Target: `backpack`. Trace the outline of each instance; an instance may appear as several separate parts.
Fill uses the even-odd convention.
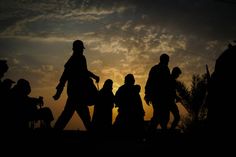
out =
[[[84,94],[85,104],[89,106],[93,106],[96,102],[98,98],[98,92],[99,92],[92,79],[90,78],[89,78],[87,83],[87,87],[84,92],[85,92]]]

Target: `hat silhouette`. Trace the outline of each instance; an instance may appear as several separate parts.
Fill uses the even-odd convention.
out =
[[[73,48],[81,48],[85,49],[83,42],[80,40],[75,40],[73,43]]]

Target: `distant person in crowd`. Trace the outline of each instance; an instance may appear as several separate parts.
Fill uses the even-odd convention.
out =
[[[92,121],[93,123],[93,127],[95,130],[96,131],[110,131],[112,127],[112,110],[114,106],[114,95],[112,91],[113,87],[113,82],[111,79],[107,79],[104,84],[102,89],[99,92],[98,99],[96,103],[95,102],[93,117]]]
[[[171,125],[171,129],[175,129],[178,124],[180,120],[180,116],[177,104],[175,103],[179,101],[180,101],[180,96],[179,98],[176,92],[177,86],[177,79],[180,75],[182,73],[180,68],[178,67],[174,67],[172,70],[171,74],[170,85],[170,95],[169,93],[170,99],[170,112],[173,114],[174,118],[174,119]]]
[[[139,93],[140,89],[140,85],[135,85],[135,80],[133,74],[127,74],[125,77],[124,85],[120,86],[115,95],[115,103],[117,108],[118,106],[118,114],[114,123],[114,127],[117,131],[125,133],[130,133],[136,135],[134,134],[140,133],[140,132],[143,128],[143,122],[144,112],[142,104]]]
[[[160,124],[162,129],[166,130],[167,129],[167,125],[169,118],[169,96],[170,76],[170,71],[168,66],[169,60],[169,56],[166,54],[162,54],[160,57],[160,63],[156,65],[151,68],[145,87],[145,96],[144,98],[147,104],[152,104],[153,110],[153,115],[151,119],[149,131],[153,131],[157,128],[158,124]]]

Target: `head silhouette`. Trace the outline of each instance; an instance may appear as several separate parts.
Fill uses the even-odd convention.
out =
[[[127,74],[125,77],[125,84],[133,85],[135,82],[135,80],[133,74]]]
[[[171,76],[172,75],[174,79],[177,79],[182,72],[180,68],[178,67],[174,67],[172,70]]]
[[[169,61],[169,56],[166,54],[162,54],[160,57],[160,63],[164,65],[168,65]]]
[[[8,79],[4,79],[2,84],[3,86],[3,88],[8,90],[9,88],[10,90],[12,86],[15,82],[13,80],[6,78]]]
[[[24,79],[19,79],[17,82],[16,86],[19,92],[21,92],[22,95],[26,96],[30,94],[31,90],[30,84],[29,81],[28,81]]]
[[[5,60],[0,60],[0,80],[8,70],[8,68],[7,61]]]
[[[139,93],[141,90],[141,86],[136,84],[134,87],[136,92]]]
[[[83,52],[83,51],[85,48],[83,42],[80,40],[75,40],[73,43],[73,51],[76,52]]]
[[[103,89],[112,90],[113,82],[111,79],[107,79],[104,84],[103,87]]]

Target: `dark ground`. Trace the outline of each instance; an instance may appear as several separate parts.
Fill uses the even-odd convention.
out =
[[[218,153],[223,153],[225,155],[231,151],[235,141],[227,136],[220,138],[217,135],[201,133],[181,133],[178,131],[163,132],[158,130],[151,135],[145,135],[141,137],[138,137],[133,134],[126,135],[114,133],[98,134],[94,134],[84,131],[77,131],[69,130],[61,132],[56,132],[52,130],[47,131],[43,130],[36,130],[21,134],[12,134],[5,136],[1,142],[1,153],[6,151],[7,156],[15,155],[30,155],[57,156],[64,154],[70,156],[74,155],[78,156],[82,154],[85,156],[104,155],[102,154],[112,155],[125,154],[130,153],[134,155],[147,154],[159,154],[185,156],[213,154]]]

